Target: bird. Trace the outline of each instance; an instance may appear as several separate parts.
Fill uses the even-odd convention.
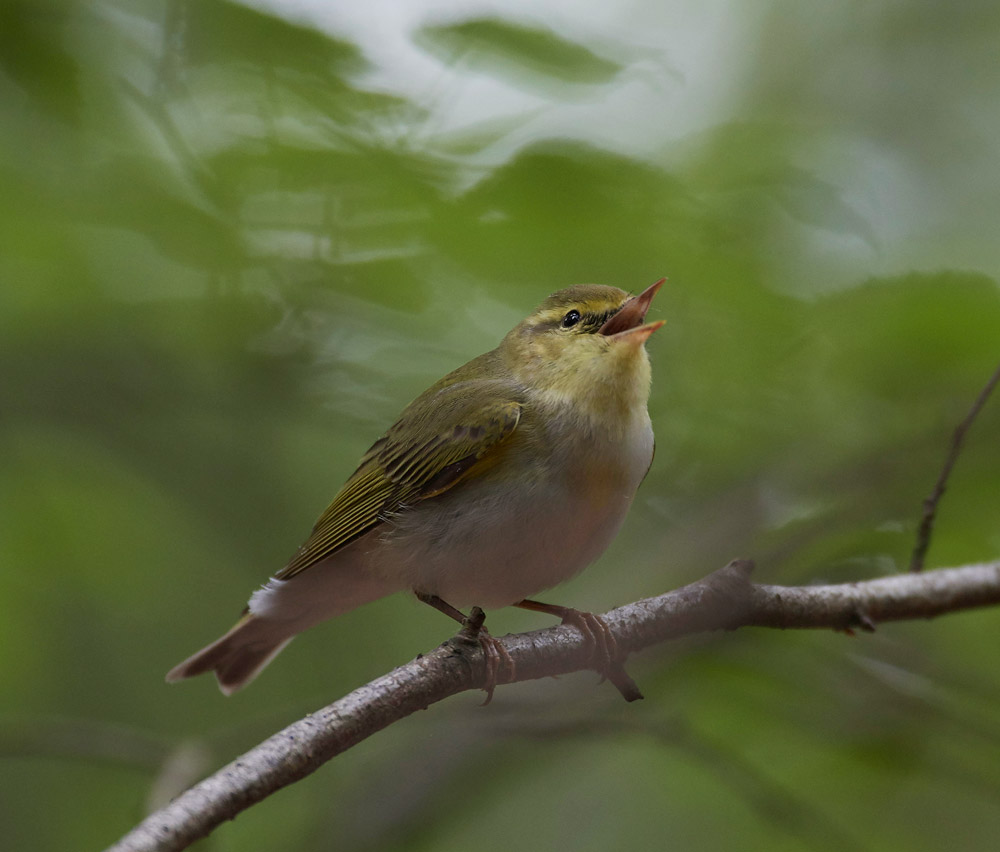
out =
[[[502,666],[514,673],[514,661],[482,625],[483,611],[512,606],[548,613],[578,627],[595,650],[596,667],[631,700],[642,695],[620,667],[615,639],[602,619],[590,613],[534,600],[533,596],[571,578],[601,556],[618,532],[654,457],[654,436],[647,406],[652,375],[645,342],[664,322],[644,322],[651,302],[666,279],[660,279],[637,296],[610,285],[582,284],[555,291],[504,337],[498,346],[446,375],[410,403],[391,427],[374,442],[288,563],[252,594],[242,616],[228,632],[167,672],[168,683],[212,671],[226,696],[249,684],[297,634],[316,624],[386,596],[406,590],[470,629],[487,654],[487,704]],[[460,608],[474,607],[475,624]]]

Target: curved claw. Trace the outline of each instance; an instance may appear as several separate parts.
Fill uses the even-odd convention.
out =
[[[573,608],[547,604],[526,599],[515,605],[529,610],[545,612],[561,618],[563,623],[577,628],[583,636],[585,643],[591,650],[590,656],[596,671],[613,684],[627,701],[634,701],[643,697],[637,685],[627,673],[623,665],[625,655],[621,652],[613,633],[604,619],[593,613],[577,610]]]
[[[481,706],[486,706],[492,701],[495,688],[498,683],[498,675],[502,665],[509,673],[506,682],[512,681],[516,676],[516,664],[501,642],[489,634],[483,627],[477,638],[483,650],[486,664],[486,671],[483,688],[487,695]]]
[[[502,665],[509,673],[506,682],[513,681],[516,676],[516,665],[509,653],[500,641],[490,635],[484,625],[485,615],[481,608],[474,606],[469,617],[463,620],[462,634],[467,638],[478,642],[484,653],[485,667],[484,683],[482,688],[488,695],[481,706],[487,706],[492,700],[495,689],[499,681],[498,676]]]
[[[592,657],[597,671],[605,676],[612,665],[618,662],[619,656],[617,641],[606,622],[602,618],[592,613],[569,608],[563,618],[563,624],[567,624],[577,627],[584,636],[586,643],[592,647]]]

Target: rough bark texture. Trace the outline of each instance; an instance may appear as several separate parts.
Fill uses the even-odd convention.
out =
[[[182,849],[277,790],[312,773],[326,761],[392,723],[456,693],[482,687],[486,673],[480,645],[454,639],[285,728],[155,812],[111,848],[110,852]],[[619,607],[603,615],[622,650],[630,653],[686,634],[747,626],[791,628],[873,629],[880,622],[920,618],[1000,603],[1000,561],[921,573],[902,574],[858,583],[808,587],[758,585],[749,582],[753,564],[736,560],[702,580],[672,592]],[[587,669],[589,650],[577,628],[563,626],[501,638],[517,666],[517,682]]]

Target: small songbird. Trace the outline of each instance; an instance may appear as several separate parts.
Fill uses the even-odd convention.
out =
[[[487,610],[511,605],[552,614],[578,626],[597,647],[598,670],[610,672],[617,652],[608,627],[594,615],[529,599],[578,573],[602,554],[618,531],[654,456],[654,438],[647,409],[651,370],[644,343],[664,322],[642,323],[662,279],[636,297],[612,286],[578,285],[554,293],[504,337],[499,346],[450,373],[414,400],[387,432],[374,443],[288,564],[252,595],[245,613],[230,631],[168,672],[168,682],[214,670],[222,691],[228,695],[249,683],[295,635],[322,621],[398,591],[407,590],[460,622],[468,623],[458,607],[477,606]],[[483,630],[478,637],[493,664],[486,688],[491,694],[499,658],[514,670],[507,652]]]

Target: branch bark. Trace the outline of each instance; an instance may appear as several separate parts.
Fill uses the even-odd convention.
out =
[[[316,771],[322,764],[394,722],[459,692],[483,687],[485,675],[484,657],[478,643],[464,642],[457,638],[373,681],[328,706],[286,727],[148,817],[107,852],[170,852],[180,850],[274,792]],[[843,631],[872,630],[881,622],[931,617],[965,609],[1000,604],[1000,561],[921,573],[901,574],[858,583],[807,587],[760,585],[749,582],[753,563],[739,559],[699,581],[672,592],[619,607],[604,615],[622,651],[632,652],[688,634],[749,626],[780,628],[830,628]],[[549,629],[502,637],[501,641],[516,663],[517,682],[588,669],[588,646],[576,627],[558,626]]]

